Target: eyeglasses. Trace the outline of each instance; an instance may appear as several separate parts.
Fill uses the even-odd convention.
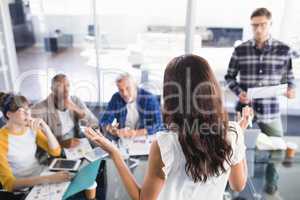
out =
[[[24,112],[22,113],[29,114],[31,111],[31,109],[27,107],[28,108],[21,107],[16,111]]]
[[[265,22],[263,23],[255,23],[251,24],[251,25],[253,29],[257,29],[258,27],[265,28],[267,27],[268,23],[269,22]]]

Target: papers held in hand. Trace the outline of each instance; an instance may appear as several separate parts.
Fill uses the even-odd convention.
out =
[[[279,96],[283,96],[284,94],[287,90],[287,84],[280,84],[282,85],[268,86],[264,87],[260,87],[248,88],[247,95],[249,99],[267,98]]]

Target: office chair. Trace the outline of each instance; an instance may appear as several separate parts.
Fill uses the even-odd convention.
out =
[[[0,128],[2,128],[5,124],[4,118],[2,117],[0,117]]]

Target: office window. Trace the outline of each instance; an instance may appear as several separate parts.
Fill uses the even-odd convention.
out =
[[[4,40],[4,36],[3,27],[2,18],[0,15],[0,81],[0,91],[2,91],[6,90],[7,86],[7,82],[6,77],[5,75],[7,66],[6,59],[5,51]]]
[[[97,82],[97,75],[95,67],[88,66],[88,60],[84,55],[86,49],[93,53],[94,45],[94,41],[89,39],[89,26],[93,23],[91,7],[90,1],[82,0],[71,1],[67,0],[58,1],[52,0],[22,0],[15,0],[9,2],[10,13],[12,21],[12,26],[20,71],[20,78],[21,82],[19,90],[26,96],[35,101],[46,98],[50,92],[50,81],[53,76],[58,73],[64,73],[70,78],[72,94],[82,97],[83,100],[97,102],[97,93],[98,89]]]
[[[183,0],[175,1],[168,0],[164,1],[155,0],[151,1],[121,1],[113,0],[111,1],[96,1],[97,15],[97,21],[99,28],[99,37],[98,44],[99,50],[98,57],[100,69],[101,81],[100,86],[100,94],[101,102],[107,102],[116,90],[114,80],[118,73],[123,72],[128,72],[134,75],[140,84],[147,89],[156,94],[161,94],[162,90],[163,72],[168,62],[174,57],[184,54],[184,49],[185,33],[184,31],[187,2]]]
[[[73,92],[81,96],[87,101],[98,101],[98,91],[100,95],[100,102],[105,104],[116,90],[114,79],[121,72],[130,72],[137,78],[139,83],[143,82],[143,86],[149,88],[155,93],[160,94],[162,87],[162,75],[167,62],[173,57],[184,53],[184,33],[186,1],[181,0],[175,3],[169,0],[162,2],[157,0],[149,2],[141,1],[109,1],[81,0],[77,1],[67,0],[25,0],[21,1],[15,0],[9,4],[13,26],[14,37],[22,79],[21,90],[28,96],[35,100],[44,98],[50,93],[49,85],[51,77],[57,73],[65,73],[70,76],[73,87]],[[28,86],[36,82],[34,91]]]
[[[184,54],[186,11],[187,1],[183,0],[177,1],[165,0],[141,1],[137,0],[125,1],[113,0],[109,1],[99,0],[22,0],[10,1],[9,8],[11,12],[12,26],[21,75],[20,89],[27,96],[35,100],[44,98],[50,93],[49,85],[51,77],[57,73],[66,73],[71,79],[73,92],[87,101],[107,103],[112,95],[117,89],[114,82],[116,76],[122,72],[128,72],[135,76],[141,86],[158,95],[162,94],[163,73],[167,64],[173,57]],[[195,26],[193,52],[207,59],[220,83],[224,85],[224,78],[234,46],[252,37],[249,16],[256,7],[267,7],[273,12],[272,36],[289,44],[294,49],[294,57],[293,62],[295,75],[298,85],[300,73],[300,63],[299,59],[300,41],[299,37],[300,33],[298,26],[300,18],[299,13],[299,3],[295,0],[286,1],[282,0],[245,1],[232,0],[224,2],[199,0],[196,7]],[[296,110],[299,103],[299,97],[294,100],[283,100],[285,112],[289,115],[288,110]],[[226,89],[225,92],[226,106],[233,112],[236,97]]]

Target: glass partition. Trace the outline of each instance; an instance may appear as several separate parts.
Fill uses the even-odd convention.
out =
[[[127,72],[133,75],[141,86],[158,95],[162,94],[163,73],[167,64],[173,57],[184,54],[185,42],[186,9],[188,1],[184,0],[174,1],[168,0],[162,1],[156,0],[150,1],[130,0],[132,1],[76,0],[12,0],[8,2],[20,73],[18,77],[19,89],[26,96],[37,101],[45,98],[50,92],[50,80],[56,73],[64,73],[69,77],[71,82],[72,94],[79,96],[86,101],[104,104],[108,102],[114,92],[116,92],[115,79],[120,73]],[[300,20],[299,2],[295,0],[286,1],[282,0],[245,1],[233,0],[222,2],[215,0],[208,1],[198,0],[196,6],[193,52],[207,59],[212,67],[219,82],[224,86],[226,107],[233,113],[236,97],[225,87],[224,78],[234,46],[252,37],[250,22],[250,14],[256,7],[268,7],[273,14],[272,29],[272,36],[290,45],[293,49],[293,58],[294,72],[298,86],[300,71],[299,51],[300,45],[298,25]],[[282,97],[281,101],[283,114],[287,116],[298,116],[300,112],[298,107],[300,90],[297,88],[297,98],[292,100]],[[1,84],[5,83],[4,78]]]

